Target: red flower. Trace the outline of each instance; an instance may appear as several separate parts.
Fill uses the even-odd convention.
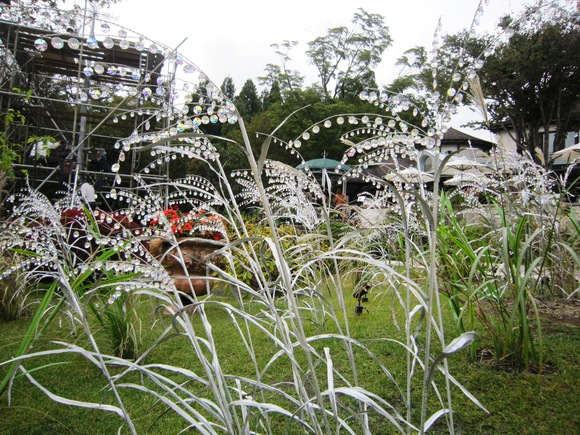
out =
[[[167,209],[169,210],[164,210],[164,213],[167,218],[170,222],[174,222],[179,221],[180,217],[179,213],[176,210],[172,209]]]
[[[219,240],[225,237],[225,226],[222,217],[205,210],[199,210],[198,212],[184,213],[180,212],[177,206],[173,205],[172,207],[162,211],[165,217],[170,225],[171,231],[176,237],[198,237],[216,240]],[[160,230],[162,234],[166,229],[164,221],[156,217],[149,221],[149,227],[155,230]]]

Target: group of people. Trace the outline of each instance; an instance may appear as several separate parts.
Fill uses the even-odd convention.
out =
[[[97,175],[94,186],[85,180],[79,180],[79,190],[84,201],[88,204],[91,209],[95,208],[97,196],[96,193],[105,190],[107,183],[106,177],[102,175]],[[111,167],[106,157],[106,151],[100,148],[96,150],[96,157],[92,162],[96,167],[96,172],[103,173],[111,173]]]

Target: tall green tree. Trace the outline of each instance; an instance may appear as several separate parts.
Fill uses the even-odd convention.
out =
[[[234,100],[236,92],[235,87],[235,85],[231,76],[227,76],[224,80],[221,86],[221,90],[224,94],[227,97],[232,101]]]
[[[265,90],[262,95],[262,99],[263,109],[266,110],[275,104],[281,104],[283,100],[281,91],[279,83],[276,79],[272,84],[269,90]]]
[[[477,76],[481,85],[482,95],[486,98],[487,118],[478,124],[482,127],[502,129],[510,133],[521,151],[529,151],[532,156],[537,157],[536,150],[540,150],[546,163],[551,151],[562,150],[567,133],[580,129],[580,23],[576,14],[567,12],[564,8],[547,6],[540,2],[516,17],[506,16],[500,22],[500,27],[509,38],[503,40],[493,36],[476,36],[465,30],[456,34],[444,36],[442,45],[431,59],[423,47],[415,47],[407,51],[397,64],[405,67],[405,73],[391,84],[391,88],[399,90],[417,92],[438,97],[438,110],[449,110],[453,104],[470,104],[470,80]]]
[[[383,52],[393,43],[388,28],[384,23],[383,15],[368,13],[360,7],[353,17],[351,29],[343,26],[328,29],[325,35],[317,38],[308,43],[309,48],[307,54],[312,64],[318,69],[320,84],[326,98],[345,97],[347,93],[355,95],[370,84],[374,84],[374,75],[371,70],[380,63]]]
[[[388,87],[395,92],[404,92],[410,89],[421,93],[427,91],[433,90],[433,78],[432,71],[427,63],[428,61],[428,53],[424,46],[417,46],[406,50],[402,56],[396,61],[396,65],[403,68],[399,75]]]
[[[239,94],[235,99],[235,103],[241,116],[246,120],[250,119],[261,111],[261,103],[256,86],[252,80],[248,79],[244,84]]]
[[[501,45],[492,56],[488,57],[480,73],[480,77],[484,95],[491,99],[488,109],[492,123],[514,132],[514,136],[520,148],[529,151],[533,156],[536,149],[540,149],[547,163],[549,155],[550,132],[553,133],[553,151],[563,149],[567,132],[580,129],[580,29],[578,25],[569,26],[570,22],[534,20],[527,27],[518,29],[506,44]]]
[[[302,87],[304,80],[304,76],[299,73],[299,71],[290,69],[288,64],[291,62],[290,51],[299,43],[296,41],[290,41],[286,40],[279,44],[272,44],[271,47],[275,49],[280,59],[280,65],[268,63],[265,68],[265,75],[259,77],[258,81],[261,86],[272,87],[276,81],[281,92],[291,91]]]

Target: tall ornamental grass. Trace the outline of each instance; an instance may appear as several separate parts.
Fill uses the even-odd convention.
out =
[[[248,194],[268,231],[251,231],[217,155],[205,160],[222,182],[215,186],[197,176],[196,181],[149,185],[137,176],[135,190],[112,191],[113,198],[125,204],[115,217],[83,209],[74,194],[55,206],[32,190],[15,199],[14,214],[2,232],[2,252],[17,251],[25,258],[19,268],[29,273],[28,287],[45,289],[27,334],[14,358],[1,364],[7,368],[1,390],[10,396],[15,377],[19,372],[53,400],[70,405],[100,409],[119,416],[128,430],[136,433],[135,414],[127,409],[124,398],[127,390],[153,397],[182,419],[184,428],[195,428],[206,433],[278,432],[282,430],[324,433],[346,430],[352,433],[371,432],[382,426],[401,432],[425,431],[443,417],[448,429],[453,431],[451,392],[454,385],[469,395],[448,371],[445,360],[475,338],[471,332],[447,343],[444,336],[435,277],[426,280],[356,247],[352,240],[369,229],[358,228],[339,236],[331,230],[331,209],[314,180],[292,170],[253,157],[249,140],[243,144],[254,179]],[[146,241],[158,236],[147,225],[152,215],[172,204],[156,192],[167,191],[176,202],[220,214],[230,228],[222,250],[223,266],[208,263],[208,279],[228,291],[230,302],[210,296],[196,300],[192,306],[184,307],[167,272],[145,248]],[[351,335],[341,265],[353,261],[387,284],[404,308],[407,341],[376,337],[400,346],[407,355],[408,371],[402,382],[390,372],[389,363]],[[60,354],[75,353],[94,365],[102,374],[103,387],[110,392],[104,402],[89,402],[57,394],[34,378],[36,371],[27,370],[30,361]],[[268,191],[261,177],[265,165],[291,189],[298,178],[308,180],[312,193],[323,203],[299,202],[297,209],[310,215],[314,209],[321,223],[315,234],[303,231],[308,215],[289,222],[278,190]],[[209,306],[226,310],[244,346],[249,366],[238,371],[225,370],[219,344],[215,342]],[[150,299],[152,317],[163,310],[173,312],[172,323],[151,346],[143,347],[133,304]],[[194,358],[196,370],[153,359],[156,345],[176,336],[186,337]],[[62,324],[87,337],[87,346],[64,341],[54,342],[52,350],[35,352],[34,344],[50,324],[63,317],[68,321]],[[368,355],[379,374],[389,380],[393,395],[387,397],[362,382],[357,360],[360,353]],[[196,152],[168,145],[165,137],[160,148],[169,155],[176,152],[185,157],[200,158]],[[110,336],[109,354],[95,338],[102,330]],[[306,323],[314,318],[319,325],[332,325],[332,334],[323,326],[313,335]],[[408,257],[415,251],[409,235],[402,240]],[[155,149],[156,143],[144,139],[137,149]],[[433,271],[432,258],[423,256],[425,270]],[[423,399],[415,401],[412,391],[419,384]],[[337,298],[340,309],[331,309],[327,298]],[[439,371],[443,376],[443,389],[435,383]],[[429,205],[418,193],[416,198],[426,210]],[[193,327],[193,318],[202,320],[202,327]],[[81,211],[67,221],[71,208]],[[430,217],[427,228],[434,228],[435,221]],[[268,360],[263,360],[264,345],[268,350]],[[258,346],[255,330],[263,337]],[[129,220],[138,226],[121,225]],[[283,234],[279,224],[282,219],[285,223]],[[189,136],[197,140],[201,131]],[[367,115],[352,116],[361,121]]]
[[[120,205],[117,216],[89,212],[72,191],[56,206],[31,189],[15,199],[14,213],[0,232],[1,255],[16,252],[23,258],[18,267],[3,271],[3,278],[25,270],[23,292],[41,291],[30,327],[14,357],[3,362],[2,392],[9,399],[18,375],[22,375],[55,402],[101,410],[119,418],[121,429],[135,434],[140,415],[148,410],[127,408],[127,396],[149,396],[181,420],[181,430],[193,429],[203,433],[365,433],[380,432],[423,433],[437,425],[454,434],[458,425],[452,398],[456,389],[484,408],[451,374],[447,360],[477,339],[467,321],[456,338],[444,325],[440,270],[443,254],[452,251],[459,258],[470,258],[471,240],[466,242],[466,254],[458,254],[453,239],[442,240],[441,222],[451,228],[438,187],[444,162],[436,160],[434,189],[430,192],[423,181],[404,176],[389,181],[365,171],[386,161],[417,160],[419,149],[437,151],[459,91],[417,105],[413,98],[369,90],[360,95],[381,112],[338,114],[311,125],[298,138],[280,140],[275,129],[259,144],[253,143],[233,103],[211,82],[202,80],[193,112],[162,104],[151,116],[167,120],[168,127],[149,132],[149,120],[117,144],[122,158],[112,166],[117,176],[109,198]],[[222,218],[228,230],[219,254],[224,261],[207,263],[207,279],[228,297],[218,298],[213,292],[184,306],[170,275],[146,247],[151,240],[162,236],[178,249],[176,259],[187,262],[168,221],[161,219],[162,232],[149,227],[150,220],[171,206],[208,211]],[[331,219],[342,212],[333,209],[325,192],[336,180],[320,183],[313,175],[267,159],[269,147],[280,144],[297,154],[302,141],[324,128],[339,127],[345,148],[344,162],[356,162],[352,176],[362,178],[377,188],[376,203],[388,208],[391,220],[368,221],[362,208],[354,206],[342,232]],[[379,286],[395,300],[403,314],[401,322],[404,340],[380,335],[374,339],[397,346],[405,357],[405,374],[393,373],[388,359],[351,334],[352,315],[345,300],[354,279]],[[541,237],[527,226],[531,219],[523,216],[515,227],[501,220],[500,231],[489,232],[502,243],[496,259],[503,262],[510,283],[498,291],[514,293],[514,310],[523,310],[530,301],[526,285],[539,264],[532,243]],[[56,393],[37,379],[44,356],[79,355],[96,368],[104,394],[96,401],[83,400]],[[245,367],[228,366],[228,353],[216,340],[212,310],[224,310],[244,349]],[[144,175],[179,157],[205,164],[214,182],[197,175],[180,180],[154,180]],[[152,318],[165,312],[172,321],[151,343],[144,344],[136,304],[149,304]],[[55,339],[50,350],[36,351],[34,344],[49,326],[59,323],[86,338],[86,344]],[[184,340],[192,356],[188,364],[155,360],[155,349],[164,342],[178,338]],[[141,174],[132,175],[131,188],[117,187],[128,178],[119,171],[128,152],[152,156]],[[248,167],[227,173],[214,143],[219,141],[244,153]],[[203,128],[205,118],[236,125],[240,132],[241,142],[205,134]],[[526,348],[525,359],[535,351],[524,337],[532,333],[527,323],[515,339]],[[495,297],[470,276],[468,291]],[[388,392],[364,378],[367,371],[387,382]],[[399,114],[415,109],[419,126],[404,122]],[[458,74],[468,77],[476,72],[475,66],[460,64]],[[108,349],[95,338],[103,332],[109,335]],[[456,298],[458,320],[467,301]],[[72,223],[65,218],[71,209],[81,210]],[[358,365],[362,354],[369,363],[363,369]],[[458,267],[452,255],[448,267]],[[184,59],[190,71],[197,67]],[[246,219],[250,207],[255,217]]]

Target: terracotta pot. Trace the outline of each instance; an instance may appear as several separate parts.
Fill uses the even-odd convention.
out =
[[[224,260],[218,255],[212,255],[226,244],[222,241],[218,241],[200,238],[177,238],[177,246],[173,240],[157,239],[152,240],[150,244],[150,250],[153,255],[160,260],[173,278],[177,290],[184,293],[189,294],[195,293],[198,296],[205,295],[212,286],[213,280],[207,279],[207,263],[218,264]]]

